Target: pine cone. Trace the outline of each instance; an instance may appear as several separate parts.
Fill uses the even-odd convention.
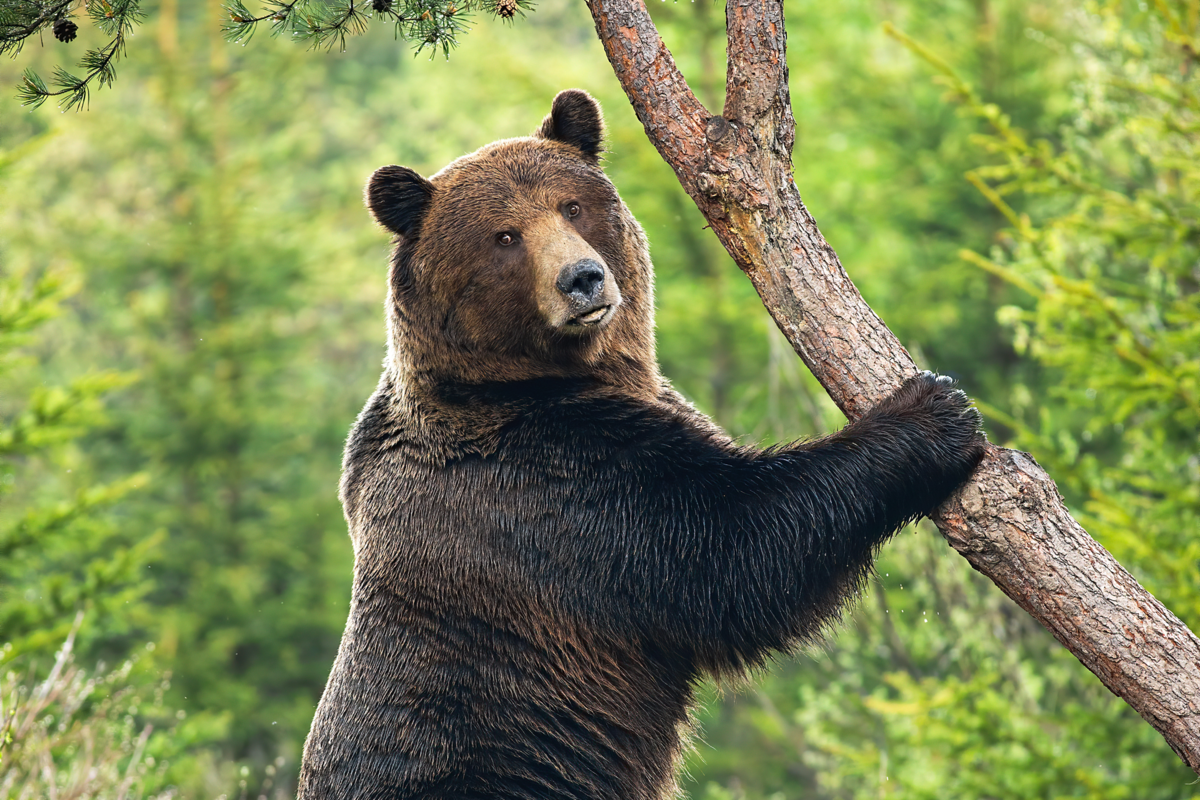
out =
[[[496,7],[496,14],[505,19],[512,19],[518,10],[518,4],[517,0],[498,0]]]
[[[71,20],[66,18],[61,18],[54,23],[52,29],[54,35],[57,40],[65,43],[73,41],[77,37],[78,25]]]
[[[373,0],[372,6],[375,12],[381,13],[385,13],[391,10],[392,4],[391,0]]]

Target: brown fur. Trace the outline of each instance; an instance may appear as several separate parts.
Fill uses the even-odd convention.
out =
[[[678,396],[659,375],[654,353],[652,274],[645,236],[598,166],[601,132],[598,106],[582,92],[564,92],[534,137],[500,141],[456,161],[428,180],[401,166],[379,169],[367,187],[367,204],[378,221],[397,235],[387,303],[390,347],[383,375],[346,445],[341,497],[355,550],[354,590],[346,631],[305,747],[299,794],[305,800],[399,800],[403,798],[556,798],[650,800],[670,795],[695,680],[707,673],[737,673],[818,634],[862,582],[877,546],[908,520],[931,509],[968,474],[983,452],[976,414],[944,378],[920,375],[859,421],[827,439],[764,451],[740,447]],[[593,295],[569,290],[563,281],[581,263],[606,276]],[[594,325],[577,322],[592,308],[608,310]]]
[[[436,191],[419,238],[393,265],[389,294],[391,362],[408,381],[438,385],[448,382],[478,383],[589,375],[644,397],[659,385],[653,339],[653,273],[644,234],[600,168],[582,161],[574,147],[536,137],[498,141],[452,163],[430,179]],[[621,292],[620,311],[604,329],[587,336],[572,336],[555,327],[544,311],[554,276],[570,257],[593,251],[611,271]],[[494,248],[494,235],[507,230],[521,231],[525,247]],[[583,207],[579,220],[564,221],[561,207],[575,201]]]

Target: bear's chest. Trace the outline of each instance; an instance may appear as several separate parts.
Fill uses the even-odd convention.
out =
[[[362,674],[387,674],[365,695],[380,699],[395,725],[414,745],[435,740],[454,752],[446,757],[460,769],[467,763],[491,786],[534,770],[567,797],[654,797],[667,784],[690,697],[688,670],[661,661],[643,642],[600,631],[580,608],[571,586],[595,546],[621,521],[611,502],[620,493],[610,485],[623,466],[615,449],[589,449],[583,458],[570,458],[567,444],[544,438],[536,448],[522,444],[520,458],[509,449],[432,465],[419,459],[380,458],[363,469],[361,505],[371,511],[358,517],[354,603],[347,632]],[[571,770],[559,774],[553,765],[571,763]]]

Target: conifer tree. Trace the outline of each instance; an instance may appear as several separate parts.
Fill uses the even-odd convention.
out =
[[[159,537],[124,531],[102,512],[127,493],[148,483],[146,474],[136,474],[115,482],[70,488],[72,482],[52,480],[51,475],[72,472],[59,457],[77,438],[105,421],[100,401],[105,394],[130,382],[131,376],[110,371],[81,376],[65,386],[48,387],[34,381],[26,396],[0,395],[0,630],[1,662],[30,651],[45,651],[57,646],[66,635],[77,613],[92,609],[92,618],[109,617],[107,630],[85,629],[84,635],[96,638],[122,627],[111,618],[115,609],[125,618],[148,589],[143,573]],[[79,285],[60,274],[26,275],[0,272],[0,375],[8,386],[29,385],[15,376],[31,359],[21,352],[39,326],[59,313],[62,303]]]

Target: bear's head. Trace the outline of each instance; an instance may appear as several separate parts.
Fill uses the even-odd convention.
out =
[[[532,136],[498,141],[453,162],[428,180],[406,167],[388,166],[375,171],[366,188],[366,202],[375,219],[397,237],[389,282],[390,363],[404,380],[471,384],[553,377],[589,377],[637,391],[654,391],[657,374],[653,344],[652,273],[645,236],[599,166],[602,143],[602,116],[597,102],[583,91],[567,90],[555,97],[551,112]]]

